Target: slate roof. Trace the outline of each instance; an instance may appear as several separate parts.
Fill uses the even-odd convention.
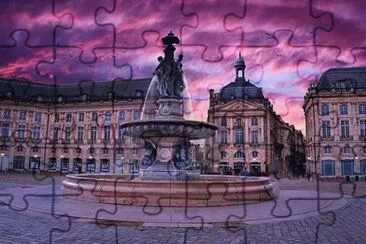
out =
[[[151,79],[152,78],[129,80],[120,80],[100,82],[96,82],[94,83],[86,81],[78,84],[62,85],[57,85],[40,83],[36,83],[31,81],[16,79],[0,78],[0,99],[10,99],[20,101],[31,102],[50,103],[90,101],[111,100],[111,98],[120,99],[131,99],[144,97],[146,95]]]
[[[220,100],[226,101],[239,98],[247,100],[265,100],[264,95],[263,97],[262,89],[256,86],[248,81],[244,80],[245,79],[240,77],[235,80],[235,81],[230,83],[222,88],[220,91]]]
[[[366,67],[354,67],[350,68],[332,68],[323,73],[318,83],[315,88],[317,90],[344,89],[352,89],[350,88],[358,89],[366,89]]]

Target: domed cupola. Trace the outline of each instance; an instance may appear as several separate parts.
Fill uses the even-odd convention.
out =
[[[236,77],[235,81],[245,81],[245,70],[246,66],[244,61],[241,55],[241,52],[239,52],[239,57],[235,63],[234,68],[235,66],[236,72]]]

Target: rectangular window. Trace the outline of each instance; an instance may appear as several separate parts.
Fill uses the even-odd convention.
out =
[[[109,172],[109,160],[107,159],[102,159],[101,162],[101,172]]]
[[[58,138],[59,128],[58,127],[54,127],[53,130],[53,140],[57,140]]]
[[[348,108],[347,104],[341,104],[340,107],[340,114],[343,115],[347,115],[348,113]]]
[[[84,113],[79,113],[78,121],[80,122],[84,122]]]
[[[243,129],[241,128],[239,128],[235,130],[235,143],[238,144],[244,144],[244,140]]]
[[[341,137],[346,138],[350,136],[349,129],[349,122],[348,120],[346,121],[341,121]]]
[[[56,170],[57,166],[57,159],[54,157],[50,158],[49,159],[49,170]]]
[[[329,154],[331,153],[331,147],[330,146],[326,146],[325,148],[324,146],[324,153]]]
[[[258,131],[252,131],[252,143],[257,144],[258,142]]]
[[[4,110],[4,114],[3,118],[6,119],[10,119],[11,117],[11,111],[9,110]]]
[[[360,104],[359,107],[359,114],[366,114],[366,104]]]
[[[360,174],[362,175],[366,175],[366,159],[362,159],[364,160],[360,160]]]
[[[141,114],[141,112],[139,111],[134,111],[134,112],[133,116],[134,120],[140,120]]]
[[[24,139],[25,137],[25,125],[19,125],[18,128],[18,139]]]
[[[8,138],[10,133],[9,127],[9,123],[3,123],[2,126],[2,137],[4,138]]]
[[[57,123],[59,122],[59,114],[57,113],[55,113],[54,118],[54,122]]]
[[[133,174],[137,174],[139,171],[139,165],[138,160],[131,160],[130,163],[130,172]]]
[[[41,130],[40,126],[33,126],[32,131],[32,139],[36,139],[36,140],[40,139]]]
[[[329,115],[329,105],[327,104],[323,104],[321,107],[321,115]]]
[[[252,117],[252,125],[254,126],[258,125],[258,119],[254,117],[253,119]]]
[[[110,128],[112,127],[108,126],[104,126],[104,140],[105,140],[109,141],[110,139]]]
[[[109,111],[105,113],[105,120],[106,122],[110,122],[112,119],[112,113]]]
[[[84,127],[80,127],[79,125],[78,130],[77,139],[79,140],[83,140],[84,131]]]
[[[41,123],[42,118],[42,114],[40,113],[35,113],[35,122],[40,123]]]
[[[19,120],[23,121],[26,120],[26,113],[28,112],[24,111],[20,111],[19,114]]]
[[[360,120],[360,132],[361,136],[366,137],[366,120]]]
[[[221,139],[221,144],[227,144],[228,143],[227,138],[227,131],[220,131]]]
[[[335,161],[333,160],[323,160],[322,163],[322,176],[335,176]]]
[[[81,172],[82,168],[82,159],[80,158],[74,158],[73,171],[76,172]]]
[[[70,140],[71,134],[71,127],[66,127],[65,130],[65,140]]]
[[[93,141],[96,141],[97,133],[97,127],[96,126],[92,126],[91,129],[91,138],[89,138]]]
[[[71,122],[72,120],[72,114],[71,113],[67,113],[66,116],[66,122]]]
[[[354,175],[354,161],[352,160],[341,160],[341,170],[342,176],[345,176]]]
[[[236,125],[239,126],[240,126],[242,122],[241,118],[237,118],[236,121]]]
[[[16,156],[14,157],[13,168],[16,169],[24,169],[25,157],[21,156]]]
[[[125,111],[120,111],[119,114],[119,121],[125,121]]]
[[[329,138],[331,136],[330,131],[330,121],[322,121],[322,137],[325,138]]]
[[[97,122],[98,118],[97,112],[93,112],[92,115],[92,122]]]
[[[124,139],[124,132],[122,127],[119,127],[118,140],[121,141]]]

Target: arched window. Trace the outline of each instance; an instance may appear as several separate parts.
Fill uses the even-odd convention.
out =
[[[221,126],[227,126],[227,121],[226,117],[223,117],[221,120]]]
[[[329,115],[329,105],[327,104],[323,104],[321,107],[321,115]]]
[[[352,149],[351,151],[351,147],[347,146],[346,145],[343,149],[343,153],[351,153]]]
[[[234,158],[238,158],[243,159],[244,157],[244,153],[242,151],[238,151],[234,154]]]
[[[253,151],[252,153],[252,157],[255,158],[259,157],[258,156],[258,152],[257,151]]]
[[[237,128],[235,131],[235,143],[238,144],[244,144],[244,138],[243,129],[241,128]]]
[[[227,157],[227,152],[223,151],[219,154],[221,154],[221,158],[223,158]]]
[[[258,119],[255,117],[253,117],[252,120],[252,125],[254,126],[258,125]]]

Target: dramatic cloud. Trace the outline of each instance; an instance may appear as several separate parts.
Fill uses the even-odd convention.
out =
[[[205,1],[184,0],[180,1],[156,0],[137,1],[133,0],[111,0],[101,1],[83,0],[75,1],[28,0],[16,1],[0,1],[0,19],[0,76],[26,78],[40,82],[76,83],[87,80],[101,82],[119,77],[126,78],[149,78],[157,64],[157,57],[163,54],[163,47],[160,39],[172,29],[181,39],[181,43],[177,47],[177,52],[184,54],[183,64],[186,79],[190,87],[195,118],[202,120],[207,119],[208,89],[218,90],[233,80],[235,72],[233,66],[240,50],[247,64],[245,76],[254,84],[263,88],[263,92],[272,102],[277,113],[283,116],[285,121],[293,124],[304,132],[304,118],[301,106],[308,86],[319,78],[321,73],[332,67],[362,66],[366,64],[365,18],[366,6],[362,0],[337,0],[289,1],[281,0],[269,1],[265,0]]]

